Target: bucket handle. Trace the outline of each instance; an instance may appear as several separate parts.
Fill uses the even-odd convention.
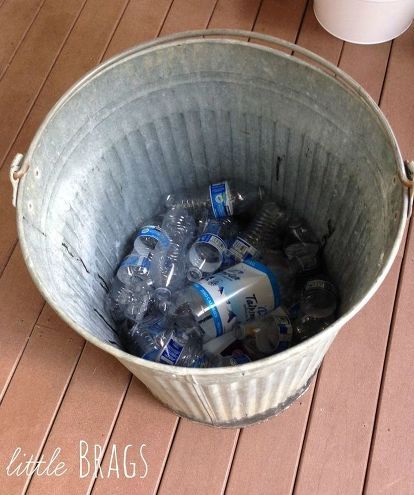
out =
[[[12,205],[16,208],[18,189],[20,180],[27,172],[29,168],[29,163],[24,161],[24,155],[19,153],[15,155],[10,167],[9,176],[12,187]]]
[[[414,195],[414,160],[410,161],[404,161],[404,167],[398,169],[399,178],[403,185],[408,188],[408,218],[410,218],[412,214],[413,209]]]

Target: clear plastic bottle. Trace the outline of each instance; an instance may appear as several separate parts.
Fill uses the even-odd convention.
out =
[[[194,282],[202,279],[206,274],[210,274],[216,272],[222,264],[230,242],[236,236],[237,230],[236,224],[229,218],[219,220],[213,219],[209,221],[205,227],[204,232],[196,240],[192,245],[188,253],[189,267],[187,273],[187,278]]]
[[[262,358],[282,351],[288,348],[292,344],[293,331],[291,322],[286,312],[280,309],[270,313],[259,319],[238,324],[235,329],[235,337],[243,341],[243,347],[250,358],[254,360]]]
[[[192,216],[183,207],[174,207],[167,211],[164,218],[161,229],[169,241],[164,243],[158,242],[153,252],[149,272],[149,276],[152,281],[155,288],[155,296],[162,304],[171,299],[171,291],[178,290],[184,286],[186,279],[186,257],[188,244],[192,241],[196,228],[195,222]]]
[[[311,256],[317,256],[321,248],[321,245],[313,231],[304,220],[296,216],[293,216],[288,223],[287,232],[284,241],[284,252],[289,259],[292,259],[296,257]]]
[[[122,260],[116,274],[119,280],[130,288],[144,280],[148,285],[153,282],[148,278],[151,256],[151,254],[158,242],[168,243],[169,240],[162,231],[160,227],[163,216],[158,214],[150,223],[140,228],[137,233],[134,243],[134,247],[131,253]]]
[[[254,187],[231,180],[225,180],[194,191],[180,191],[176,193],[168,195],[165,203],[168,208],[179,205],[189,209],[195,217],[199,217],[199,211],[204,208],[208,210],[210,216],[218,219],[228,217],[242,213],[253,207],[255,203],[262,200],[264,196],[264,187]]]
[[[243,261],[244,259],[253,258],[260,259],[264,249],[281,244],[281,240],[287,221],[287,212],[274,202],[266,202],[260,209],[257,214],[247,227],[243,233],[236,238],[230,249],[231,254],[237,262]]]
[[[255,260],[249,259],[232,267],[204,279],[182,290],[176,295],[175,306],[176,314],[191,314],[200,326],[203,332],[203,343],[230,331],[237,322],[243,322],[256,319],[280,306],[285,300],[289,300],[292,287],[295,281],[295,276],[287,260],[281,254],[277,257],[275,253],[267,254],[268,266]]]
[[[298,317],[294,322],[294,333],[296,342],[300,342],[316,334],[334,322],[338,303],[338,294],[334,285],[324,276],[320,276],[307,281],[303,290],[300,305],[300,312]]]
[[[147,311],[151,295],[151,290],[148,285],[142,282],[133,286],[128,286],[123,283],[115,276],[110,290],[106,297],[105,306],[108,313],[110,313],[115,322],[120,322],[127,319],[137,322],[141,320]]]
[[[165,318],[146,324],[137,324],[128,330],[126,338],[123,339],[128,343],[126,347],[129,352],[145,359],[170,365],[190,367],[211,367],[237,365],[250,360],[247,356],[242,357],[224,357],[204,351],[202,347],[201,337],[199,333],[193,329],[182,329],[174,320],[164,317]]]

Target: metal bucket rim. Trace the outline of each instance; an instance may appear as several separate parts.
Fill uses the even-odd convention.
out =
[[[24,161],[30,163],[30,159],[44,130],[52,118],[70,98],[92,80],[119,63],[123,63],[130,58],[166,48],[192,43],[202,43],[235,44],[270,52],[277,56],[285,58],[332,78],[335,82],[362,99],[378,120],[392,147],[397,167],[404,168],[403,160],[395,136],[385,116],[371,97],[356,81],[340,69],[316,54],[293,43],[267,35],[239,30],[216,29],[184,32],[168,36],[137,46],[118,54],[92,69],[65,92],[48,113],[34,136]],[[34,282],[48,303],[67,324],[88,341],[120,360],[169,374],[196,377],[242,375],[288,360],[295,354],[301,354],[303,349],[323,335],[330,333],[334,335],[363,308],[379,288],[389,271],[397,255],[404,232],[408,207],[408,197],[402,186],[402,200],[399,227],[392,249],[378,276],[365,295],[336,321],[320,333],[303,342],[280,353],[252,362],[233,367],[207,368],[189,368],[173,366],[157,363],[139,358],[100,340],[75,322],[58,306],[54,304],[47,288],[43,285],[30,261],[30,251],[25,239],[20,194],[17,199],[17,214],[18,234],[24,259]],[[269,42],[302,54],[311,60],[323,66],[335,75],[332,75],[309,63],[272,47],[240,40],[223,38],[215,39],[206,39],[202,36],[227,36],[225,35],[251,38]],[[23,177],[20,187],[24,187],[25,177]]]

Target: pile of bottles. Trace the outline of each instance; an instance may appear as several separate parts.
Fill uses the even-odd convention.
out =
[[[230,181],[223,181],[194,192],[184,191],[166,197],[164,212],[154,217],[137,231],[131,251],[119,265],[106,300],[107,310],[116,324],[120,339],[127,352],[145,359],[176,366],[199,367],[232,366],[263,358],[282,351],[315,335],[335,321],[338,304],[337,289],[329,277],[323,259],[323,246],[306,222],[267,197],[263,187],[253,188]]]

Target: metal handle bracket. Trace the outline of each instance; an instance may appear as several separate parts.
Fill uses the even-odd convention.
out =
[[[408,207],[408,217],[410,218],[412,214],[413,209],[414,195],[414,160],[410,161],[404,161],[405,169],[405,177],[403,183],[408,189],[409,202]]]
[[[18,188],[20,180],[27,172],[29,167],[28,165],[24,166],[23,165],[24,154],[17,153],[10,167],[10,171],[9,175],[12,186],[12,206],[16,207]]]

